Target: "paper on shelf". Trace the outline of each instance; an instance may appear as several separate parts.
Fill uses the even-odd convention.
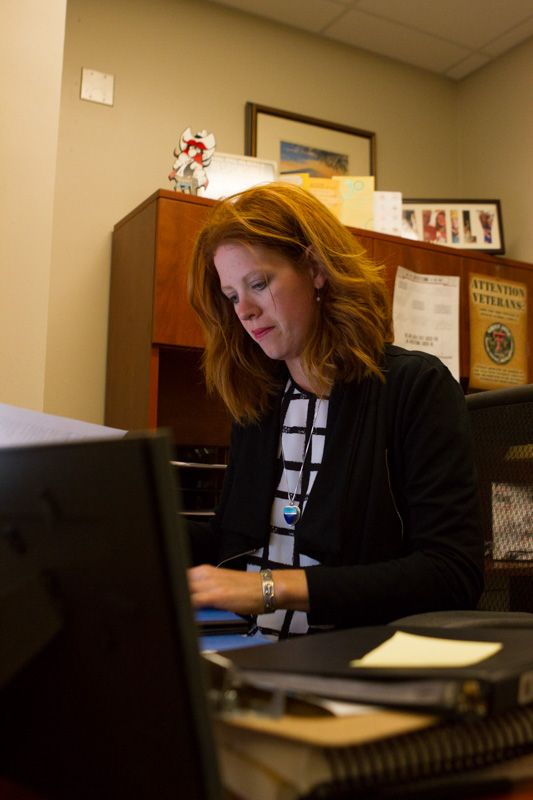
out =
[[[493,655],[504,647],[501,643],[491,642],[463,641],[424,636],[397,631],[393,636],[360,659],[351,660],[350,667],[421,668],[465,667],[474,665]]]
[[[0,403],[0,447],[7,447],[23,445],[93,439],[121,438],[125,435],[126,431],[58,416],[47,414]]]
[[[339,206],[339,219],[346,226],[372,230],[374,226],[374,198],[375,178],[371,176],[335,176],[331,179],[338,184]]]
[[[373,198],[374,224],[374,231],[397,236],[403,236],[402,221],[402,192],[391,192],[375,191]]]

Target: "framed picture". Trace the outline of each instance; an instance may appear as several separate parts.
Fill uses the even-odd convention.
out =
[[[245,154],[277,162],[280,175],[295,173],[306,173],[315,178],[331,178],[335,176],[376,176],[376,137],[374,133],[252,103],[246,103]]]
[[[500,200],[449,200],[427,199],[402,199],[402,235],[408,238],[459,248],[484,251],[488,253],[501,254],[505,252]]]

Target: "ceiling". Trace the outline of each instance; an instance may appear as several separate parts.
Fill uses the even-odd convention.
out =
[[[436,73],[455,80],[460,80],[522,42],[533,35],[533,0],[209,0],[251,14],[309,32]]]

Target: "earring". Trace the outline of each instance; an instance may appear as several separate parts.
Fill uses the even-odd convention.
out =
[[[316,302],[320,302],[321,298],[320,296],[320,292],[318,288],[317,288],[316,292],[316,296],[315,298]]]

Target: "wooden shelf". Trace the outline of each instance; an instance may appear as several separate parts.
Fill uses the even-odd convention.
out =
[[[187,270],[194,242],[214,201],[209,199],[158,189],[114,227],[110,299],[105,425],[131,430],[166,427],[172,430],[176,444],[228,446],[231,420],[219,400],[207,396],[200,365],[203,343],[202,333],[186,297]],[[386,264],[388,283],[392,291],[398,265],[422,274],[458,275],[461,279],[460,298],[460,370],[462,387],[467,390],[469,372],[468,275],[474,273],[525,283],[533,294],[533,265],[475,252],[424,243],[364,230],[350,229],[375,261]],[[528,375],[533,376],[533,353],[529,344],[533,339],[533,317],[528,316]]]

